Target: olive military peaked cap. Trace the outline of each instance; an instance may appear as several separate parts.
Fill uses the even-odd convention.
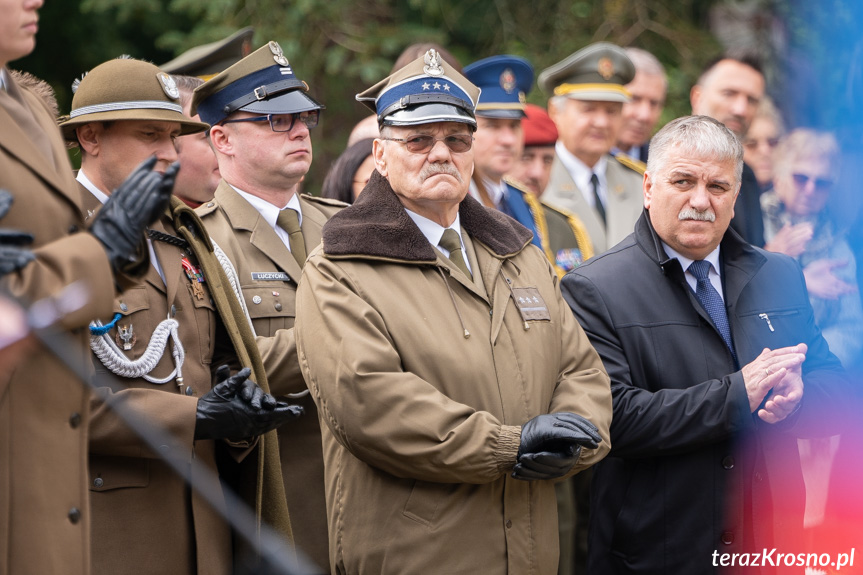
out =
[[[481,90],[443,60],[435,50],[430,49],[425,54],[358,95],[356,99],[377,113],[379,125],[405,126],[447,121],[465,123],[476,129],[475,111]]]
[[[75,129],[79,126],[93,122],[130,120],[149,120],[180,123],[182,135],[205,131],[210,127],[206,124],[193,121],[183,113],[179,98],[179,91],[173,79],[152,63],[129,58],[119,58],[102,63],[73,84],[74,93],[70,115],[61,119],[60,127],[65,139],[72,142],[77,141]]]
[[[236,111],[243,111],[261,114],[286,114],[325,109],[322,105],[307,95],[308,85],[297,78],[278,43],[271,41],[195,89],[190,113],[200,115],[201,119],[213,125],[217,124]]]
[[[171,61],[159,66],[162,70],[171,74],[196,76],[206,81],[251,53],[251,42],[254,31],[253,27],[246,27],[222,40],[194,47],[184,52]]]
[[[574,99],[594,101],[628,102],[632,98],[624,86],[633,80],[635,73],[635,67],[622,48],[606,42],[599,42],[585,47],[558,63],[546,69],[539,75],[538,83],[542,90],[550,96],[566,96]]]
[[[531,90],[534,76],[533,68],[528,61],[517,56],[499,55],[480,60],[465,67],[463,71],[466,77],[482,90],[476,109],[476,116],[492,118],[517,119],[525,117],[525,95]]]

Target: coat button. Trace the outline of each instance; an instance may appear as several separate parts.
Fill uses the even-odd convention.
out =
[[[191,396],[195,394],[194,389],[191,387],[186,386],[185,394],[188,396]]]
[[[275,306],[276,311],[281,311],[282,309],[282,305],[280,302],[276,302],[274,308]]]
[[[126,303],[120,303],[120,310],[126,312],[124,311],[128,311],[128,307]]]
[[[102,478],[98,477],[94,479],[93,483],[94,487],[99,488],[103,487],[104,482]]]
[[[506,524],[506,528],[509,529],[512,527],[512,522],[511,520],[507,520],[505,526]]]
[[[729,470],[733,468],[734,466],[734,458],[731,456],[727,456],[722,459],[722,465],[724,469]]]
[[[254,304],[260,304],[262,300],[262,299],[260,296],[256,295],[254,296],[253,296],[252,300]]]
[[[77,225],[73,224],[68,229],[68,234],[75,234],[79,229]]]
[[[81,513],[78,508],[73,507],[69,510],[68,515],[69,520],[72,524],[76,524],[80,521],[81,517]]]
[[[729,531],[725,531],[727,532],[723,532],[720,539],[723,544],[728,545],[732,544],[734,541],[734,536],[733,532]]]
[[[70,415],[69,420],[69,425],[74,429],[78,427],[81,423],[81,414],[75,412]]]

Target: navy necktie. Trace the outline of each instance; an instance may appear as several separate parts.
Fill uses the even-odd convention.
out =
[[[708,278],[711,265],[709,261],[703,260],[692,261],[692,263],[687,270],[697,279],[696,297],[710,317],[736,361],[736,356],[732,343],[729,323],[723,300]]]

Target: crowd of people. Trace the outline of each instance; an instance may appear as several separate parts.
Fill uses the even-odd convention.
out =
[[[355,96],[371,113],[356,126],[318,191],[303,182],[313,161],[313,138],[327,99],[297,76],[281,46],[272,40],[253,50],[251,28],[160,65],[125,56],[103,62],[75,81],[69,113],[60,116],[48,85],[8,66],[34,50],[39,0],[4,0],[0,2],[0,497],[0,574],[255,573],[261,566],[260,538],[271,532],[295,555],[285,569],[291,573],[780,573],[853,566],[863,502],[859,494],[858,373],[863,361],[863,315],[854,241],[828,211],[842,153],[833,134],[783,123],[757,59],[728,52],[708,62],[690,93],[692,114],[659,126],[669,83],[660,60],[645,50],[598,41],[537,72],[525,57],[493,54],[462,66],[444,46],[422,43],[408,47],[387,76]],[[263,531],[248,534],[231,517],[248,509]],[[548,106],[525,103],[536,84]],[[66,149],[76,148],[82,166],[73,172]]]

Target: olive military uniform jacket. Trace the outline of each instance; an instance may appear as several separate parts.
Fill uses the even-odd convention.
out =
[[[11,370],[0,366],[0,574],[61,573],[73,575],[89,573],[89,518],[86,468],[88,391],[48,349],[39,346]],[[85,366],[89,366],[89,351],[86,327],[92,317],[110,313],[110,302],[114,295],[114,281],[104,248],[93,235],[77,232],[83,225],[80,215],[81,200],[59,131],[52,116],[37,95],[10,82],[7,92],[0,91],[0,188],[10,190],[15,202],[0,225],[30,232],[36,237],[32,247],[37,259],[22,270],[4,278],[1,285],[26,304],[56,296],[73,283],[81,287],[82,301],[68,300],[71,306],[60,320],[60,326],[68,330],[75,347],[65,348]]]
[[[169,433],[176,442],[165,449],[182,449],[192,453],[195,459],[215,470],[215,441],[194,440],[197,400],[211,389],[216,344],[221,343],[219,364],[234,358],[230,342],[223,332],[217,343],[217,314],[206,283],[190,279],[184,269],[183,262],[199,271],[198,262],[188,249],[166,242],[180,240],[168,211],[149,227],[163,240],[153,239],[152,245],[165,279],[151,265],[142,281],[115,298],[113,312],[122,316],[108,333],[129,360],[138,360],[145,353],[159,324],[169,318],[178,322],[177,332],[185,354],[180,380],[170,376],[176,364],[172,351],[176,342],[169,337],[161,358],[148,376],[169,381],[161,385],[139,378],[115,376],[98,357],[94,356],[95,380],[100,389],[91,406],[89,474],[91,491],[94,575],[121,573],[125,575],[160,573],[193,574],[227,574],[231,572],[231,541],[228,526],[215,511],[195,492],[115,414],[110,405],[116,401],[141,414],[146,423]],[[107,385],[119,385],[123,390],[112,394]],[[99,317],[106,325],[112,318],[112,314]]]
[[[307,392],[299,369],[293,330],[296,313],[296,291],[302,270],[288,249],[259,212],[223,180],[216,191],[214,199],[197,209],[212,239],[225,253],[235,268],[240,280],[240,286],[254,328],[272,393],[277,396]],[[327,572],[328,561],[321,439],[315,404],[306,394],[289,400],[305,408],[305,416],[278,429],[283,478],[294,529],[295,545]],[[308,253],[321,242],[321,228],[329,217],[343,207],[344,203],[301,195],[302,233]]]
[[[552,481],[523,482],[512,478],[523,423],[540,414],[571,410],[596,424],[604,440],[596,450],[583,449],[572,474],[600,460],[609,448],[610,399],[608,381],[600,361],[560,295],[557,276],[541,252],[530,244],[530,233],[517,222],[467,196],[460,205],[460,222],[476,282],[470,280],[428,242],[408,215],[385,179],[375,172],[357,202],[332,218],[324,228],[323,245],[309,256],[298,294],[297,345],[302,370],[319,410],[323,433],[331,557],[334,573],[556,573],[558,556],[556,498]]]
[[[642,174],[637,171],[631,161],[624,158],[620,159],[609,155],[607,159],[606,178],[607,182],[606,211],[607,223],[604,224],[598,212],[587,201],[559,157],[555,157],[549,182],[542,196],[542,202],[560,208],[576,215],[583,223],[586,228],[596,254],[603,253],[630,234],[643,209]]]

